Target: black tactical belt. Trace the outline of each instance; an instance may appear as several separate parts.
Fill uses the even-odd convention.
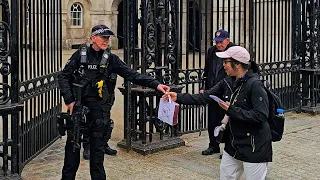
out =
[[[82,104],[85,106],[93,106],[102,105],[108,103],[105,101],[96,99],[96,98],[91,100],[91,97],[90,99],[86,99],[82,101]]]

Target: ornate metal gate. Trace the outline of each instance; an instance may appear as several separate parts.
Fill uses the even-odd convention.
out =
[[[296,10],[293,17],[294,23],[294,37],[295,41],[294,46],[294,50],[295,54],[299,61],[299,65],[302,78],[302,106],[301,110],[307,112],[314,114],[320,112],[320,108],[318,103],[320,102],[320,97],[319,93],[320,89],[320,51],[320,0],[309,0],[303,1],[299,0],[295,2],[293,9],[297,9]]]
[[[124,0],[125,43],[124,50],[126,62],[135,69],[145,74],[149,74],[165,84],[174,85],[174,90],[190,93],[198,93],[202,85],[202,76],[207,49],[213,45],[213,35],[215,31],[222,28],[230,32],[232,42],[245,47],[249,50],[252,57],[260,66],[262,78],[270,82],[272,90],[279,94],[287,110],[300,110],[300,104],[300,62],[297,45],[297,35],[298,21],[291,17],[304,17],[304,14],[298,14],[304,3],[296,0],[292,1],[277,0],[273,1],[263,0],[219,0],[215,1],[209,0],[143,0],[139,1],[129,0]],[[198,131],[207,127],[207,115],[206,111],[202,122],[200,106],[181,105],[180,120],[177,126],[169,127],[156,119],[157,105],[160,95],[150,90],[133,87],[126,81],[125,87],[121,89],[125,96],[125,139],[118,144],[122,147],[132,148],[144,154],[159,150],[164,147],[172,147],[184,144],[179,138],[180,134]],[[171,142],[175,141],[173,145],[167,142]]]
[[[249,49],[253,59],[259,63],[263,77],[271,83],[271,88],[281,96],[287,110],[299,110],[302,102],[302,110],[318,113],[317,106],[319,99],[319,43],[320,39],[319,26],[319,0],[294,0],[290,1],[276,0],[272,1],[266,0],[204,0],[124,0],[124,49],[125,61],[135,69],[143,73],[148,74],[171,86],[174,91],[192,93],[198,93],[202,84],[202,75],[207,49],[213,45],[213,33],[218,29],[223,28],[229,31],[233,42]],[[0,35],[0,68],[1,78],[0,109],[2,138],[0,143],[1,149],[0,153],[2,170],[1,175],[16,177],[28,162],[57,139],[56,120],[56,114],[61,110],[61,98],[56,86],[56,76],[62,63],[61,50],[62,25],[61,12],[61,0],[10,0],[0,0],[1,4]],[[128,149],[132,148],[144,154],[179,146],[185,143],[178,137],[184,133],[194,132],[207,127],[207,118],[206,113],[202,124],[200,113],[200,107],[182,105],[178,125],[172,127],[163,123],[156,118],[158,102],[161,94],[152,90],[136,87],[125,81],[124,88],[120,88],[125,97],[125,138],[119,145]]]
[[[177,84],[178,80],[178,68],[177,64],[179,44],[178,29],[178,1],[174,0],[158,0],[154,1],[148,0],[141,0],[140,4],[134,0],[124,0],[124,23],[125,21],[124,32],[124,58],[127,64],[132,65],[133,68],[143,73],[154,77],[164,83],[170,85]],[[160,94],[149,89],[144,89],[131,86],[130,82],[125,82],[125,87],[120,90],[124,93],[125,99],[125,127],[124,140],[118,144],[121,147],[131,148],[143,154],[147,154],[153,152],[182,145],[184,144],[177,135],[177,131],[178,127],[171,128],[169,133],[169,128],[156,118],[157,104]],[[182,86],[172,86],[173,90],[181,91]],[[169,134],[172,136],[164,136],[164,134]],[[166,146],[162,146],[165,142]]]
[[[186,13],[182,12],[181,19],[184,19],[182,15],[186,14],[187,22],[180,31],[180,36],[186,34],[186,42],[195,46],[179,50],[181,54],[187,54],[177,61],[184,62],[185,66],[180,66],[179,71],[185,77],[183,81],[179,81],[179,84],[185,85],[185,92],[192,93],[198,93],[201,86],[201,74],[204,66],[205,52],[213,43],[212,41],[214,32],[219,29],[226,29],[230,34],[231,42],[247,48],[251,54],[251,58],[259,64],[262,77],[270,83],[271,89],[279,94],[284,104],[286,110],[294,110],[300,107],[299,93],[300,91],[300,85],[298,61],[297,56],[294,56],[292,49],[292,27],[291,10],[293,5],[291,1],[271,1],[263,0],[255,1],[251,0],[239,1],[234,0],[202,1],[193,1],[189,0],[187,4]],[[183,133],[193,132],[207,127],[207,119],[202,124],[199,107],[191,106],[183,106],[180,131]],[[200,16],[204,20],[197,22],[201,25],[196,25],[195,12],[202,12]],[[201,11],[191,10],[197,7],[202,7]],[[188,30],[193,32],[184,32],[184,30]],[[200,31],[197,37],[194,36]],[[195,45],[200,44],[199,48]]]
[[[37,155],[57,139],[58,135],[56,125],[56,115],[61,109],[61,100],[59,92],[56,85],[56,76],[62,63],[61,36],[61,0],[20,0],[22,1],[13,0],[9,1],[3,0],[1,2],[2,7],[0,27],[1,45],[0,49],[1,71],[2,78],[1,83],[1,102],[0,111],[2,119],[2,137],[1,142],[2,172],[0,176],[10,176],[19,178],[18,174],[20,174],[24,166]]]

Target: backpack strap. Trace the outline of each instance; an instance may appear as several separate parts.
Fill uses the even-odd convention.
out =
[[[231,94],[230,100],[230,104],[233,105],[235,102],[239,94],[241,89],[242,89],[244,83],[242,83],[235,91],[235,92]]]
[[[239,88],[237,88],[233,94],[232,93],[230,100],[232,101],[229,103],[233,104],[237,98],[237,96],[238,96],[241,89],[244,88],[245,88],[245,92],[250,92],[245,94],[247,94],[247,99],[249,99],[250,100],[250,104],[251,104],[251,99],[253,83],[256,81],[261,81],[261,80],[255,77],[247,79],[243,82],[242,83]]]
[[[248,92],[246,97],[252,107],[251,101],[252,91],[252,89],[254,82],[258,81],[262,81],[258,78],[254,77],[247,79],[245,83],[246,83],[245,87],[243,88],[245,88],[245,92]]]

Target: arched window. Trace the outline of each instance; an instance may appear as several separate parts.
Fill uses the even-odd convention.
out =
[[[82,9],[83,9],[81,4],[79,3],[74,3],[71,7],[71,26],[78,27],[82,27],[83,12]]]

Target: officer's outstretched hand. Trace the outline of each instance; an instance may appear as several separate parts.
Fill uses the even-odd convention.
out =
[[[75,102],[71,102],[73,103],[67,104],[66,105],[68,108],[70,115],[72,115],[72,113]]]
[[[170,96],[172,101],[176,101],[177,99],[177,93],[173,92],[167,92],[162,96],[163,100],[168,101],[169,101],[169,96]]]
[[[162,84],[160,84],[157,86],[157,90],[161,91],[161,92],[165,93],[170,91],[170,87],[167,86]]]

